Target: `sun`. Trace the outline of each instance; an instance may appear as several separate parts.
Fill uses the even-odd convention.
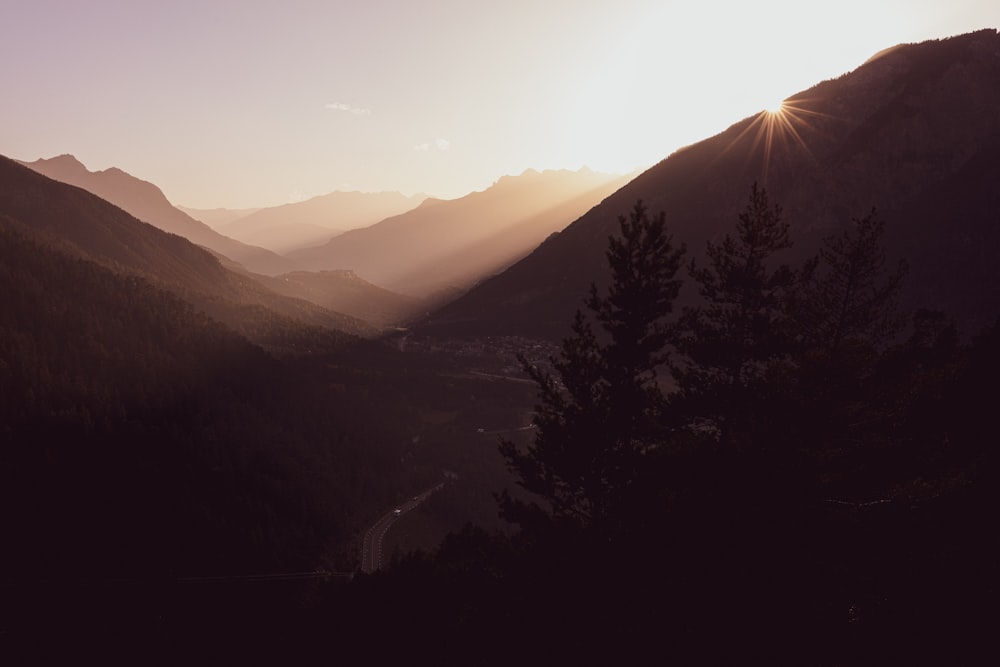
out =
[[[764,109],[765,113],[772,115],[780,115],[784,113],[785,107],[785,101],[783,100],[776,104],[769,106]]]
[[[726,151],[745,140],[751,141],[752,152],[759,152],[761,160],[761,179],[766,185],[773,160],[780,160],[790,152],[799,150],[811,156],[813,154],[800,132],[816,126],[814,122],[827,115],[809,109],[809,100],[802,98],[786,99],[775,105],[758,113],[753,119],[726,148]]]

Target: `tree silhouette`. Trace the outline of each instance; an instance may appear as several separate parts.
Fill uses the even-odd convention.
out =
[[[721,244],[707,243],[707,265],[701,268],[693,259],[689,266],[690,275],[697,283],[704,305],[685,309],[682,319],[683,333],[677,342],[684,359],[671,367],[679,389],[676,404],[689,422],[710,433],[721,443],[729,443],[741,438],[740,432],[752,428],[753,414],[763,396],[765,381],[774,361],[789,352],[790,336],[787,326],[787,297],[808,272],[794,270],[783,264],[772,268],[775,253],[791,247],[788,226],[781,218],[781,208],[770,203],[766,190],[753,183],[747,208],[740,213],[735,236],[727,234]]]
[[[819,253],[819,274],[805,284],[796,299],[796,325],[803,335],[806,346],[813,348],[828,366],[838,363],[846,348],[861,346],[876,349],[898,332],[902,322],[896,303],[900,286],[907,269],[902,260],[892,273],[887,273],[885,248],[882,243],[884,225],[873,210],[863,218],[852,220],[851,226],[840,234],[828,237]]]
[[[664,398],[658,383],[657,371],[667,360],[665,350],[674,330],[667,320],[682,283],[676,277],[685,248],[675,248],[666,230],[664,213],[651,218],[641,201],[636,203],[628,218],[619,217],[620,237],[609,237],[608,259],[612,280],[606,296],[601,295],[593,284],[585,305],[602,329],[599,336],[585,314],[578,309],[572,327],[572,335],[563,341],[559,358],[552,358],[555,375],[521,361],[539,389],[535,442],[522,452],[510,441],[501,442],[501,452],[525,489],[543,497],[550,505],[552,517],[578,525],[607,527],[621,518],[639,477],[644,456],[657,444]],[[505,517],[523,525],[541,510],[505,495],[500,498]]]
[[[811,267],[813,271],[792,296],[789,308],[798,340],[794,378],[789,378],[785,390],[792,400],[788,423],[815,448],[834,442],[858,442],[870,439],[872,429],[887,420],[892,412],[892,392],[871,395],[868,378],[875,370],[888,342],[901,330],[904,320],[897,307],[897,297],[907,267],[903,261],[891,272],[887,268],[886,252],[882,242],[884,227],[873,209],[868,215],[855,220],[841,233],[827,237]],[[857,430],[863,427],[868,432],[865,436]]]

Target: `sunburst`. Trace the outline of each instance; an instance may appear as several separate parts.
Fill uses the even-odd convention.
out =
[[[727,151],[747,137],[752,135],[752,156],[762,151],[762,165],[761,180],[766,185],[771,164],[775,156],[775,151],[780,149],[787,151],[794,149],[802,150],[815,160],[815,157],[799,131],[811,127],[811,121],[826,115],[810,110],[805,106],[807,99],[789,99],[759,113],[753,120],[727,147]]]
[[[786,102],[782,101],[777,104],[764,109],[764,112],[770,114],[774,115],[783,113],[785,104]]]

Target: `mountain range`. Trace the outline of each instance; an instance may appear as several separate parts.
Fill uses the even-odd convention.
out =
[[[604,174],[584,169],[576,172],[565,170],[537,172],[531,169],[518,176],[505,176],[485,190],[454,200],[426,199],[419,207],[365,228],[345,232],[321,246],[291,252],[287,256],[307,270],[346,269],[379,286],[414,297],[426,297],[451,288],[465,289],[479,280],[503,269],[529,252],[548,236],[561,229],[628,181],[628,177]]]
[[[903,258],[911,265],[903,290],[904,306],[940,309],[955,318],[965,333],[976,332],[1000,312],[1000,187],[1000,49],[1000,38],[994,29],[885,50],[849,74],[820,83],[787,99],[780,113],[763,112],[736,123],[718,135],[677,151],[624,186],[506,271],[486,281],[440,311],[426,323],[426,330],[442,333],[506,333],[561,338],[591,283],[606,284],[608,273],[604,256],[607,238],[617,232],[617,220],[641,199],[652,213],[665,212],[668,228],[677,243],[686,243],[690,256],[701,257],[707,241],[717,242],[733,228],[754,181],[764,186],[790,226],[795,247],[781,259],[794,262],[815,253],[822,239],[875,208],[886,224],[886,241],[891,259]]]
[[[137,218],[86,190],[50,179],[7,158],[1,158],[0,164],[0,223],[8,231],[22,235],[43,246],[96,263],[116,273],[140,277],[177,294],[215,318],[257,342],[273,341],[298,328],[367,336],[375,330],[361,321],[326,309],[304,300],[291,298],[274,293],[250,277],[224,267],[218,257],[180,236],[166,232]]]
[[[250,211],[243,215],[234,210],[226,221],[220,211],[199,212],[192,209],[183,209],[199,220],[199,213],[206,214],[204,221],[221,233],[249,244],[264,247],[281,254],[307,247],[319,245],[348,230],[369,226],[389,217],[400,214],[418,206],[426,197],[422,195],[405,196],[396,192],[365,193],[336,191],[300,202]]]
[[[376,326],[394,325],[456,296],[480,280],[498,272],[535,248],[539,243],[628,181],[628,177],[601,174],[585,169],[578,171],[527,171],[518,176],[505,176],[486,190],[448,201],[391,193],[334,192],[302,202],[264,209],[183,209],[172,206],[158,187],[116,168],[93,173],[71,155],[20,163],[53,179],[85,189],[149,224],[183,237],[214,252],[226,268],[283,295],[311,302],[323,308],[363,318]],[[300,247],[317,240],[327,241],[321,246]],[[214,228],[194,218],[192,214],[211,222]],[[268,250],[244,241],[269,245]],[[283,255],[273,252],[299,248]]]

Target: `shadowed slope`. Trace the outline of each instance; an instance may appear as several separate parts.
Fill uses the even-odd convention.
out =
[[[428,325],[442,332],[505,332],[560,337],[591,281],[606,282],[603,251],[621,216],[640,198],[652,212],[665,211],[669,230],[697,256],[709,240],[717,240],[730,229],[751,182],[760,181],[783,207],[796,244],[787,259],[801,258],[815,250],[821,238],[876,206],[886,223],[891,253],[913,259],[904,302],[944,309],[959,318],[966,330],[973,331],[1000,308],[996,271],[987,270],[1000,258],[1000,226],[995,183],[1000,182],[997,148],[1000,143],[1000,38],[992,29],[950,39],[903,46],[884,52],[853,72],[792,96],[779,114],[765,112],[743,120],[718,135],[676,152],[635,179],[517,264],[440,311]],[[949,248],[948,263],[955,270],[942,276],[936,249]]]
[[[266,341],[277,332],[305,325],[361,334],[372,332],[370,327],[359,321],[324,309],[310,303],[277,295],[250,278],[225,269],[215,256],[185,239],[138,220],[119,208],[82,189],[51,180],[6,158],[0,158],[0,225],[64,253],[89,259],[120,273],[142,276],[178,294],[220,320],[257,341]]]
[[[223,235],[171,205],[160,189],[151,183],[138,179],[117,168],[113,168],[98,172],[91,172],[71,155],[64,155],[53,158],[20,163],[54,180],[82,188],[118,206],[132,215],[165,231],[183,236],[194,243],[208,248],[244,265],[250,270],[270,275],[294,269],[294,264],[269,250],[249,245]]]

